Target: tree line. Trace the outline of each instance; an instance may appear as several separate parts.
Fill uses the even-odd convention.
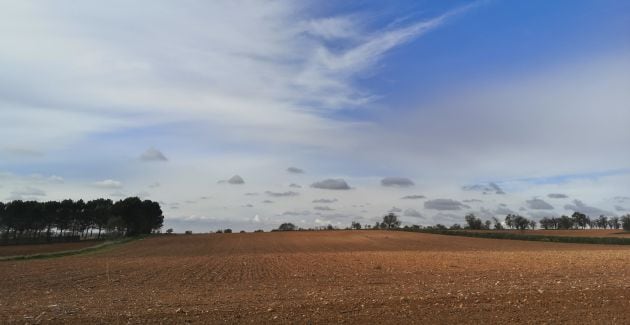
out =
[[[502,230],[506,229],[523,230],[529,229],[534,230],[539,226],[544,229],[622,229],[626,231],[630,231],[630,214],[620,217],[607,217],[602,215],[595,219],[592,219],[584,213],[578,212],[574,212],[570,217],[564,215],[560,217],[545,217],[538,221],[532,220],[517,214],[508,214],[502,221],[496,217],[484,221],[473,214],[469,214],[464,217],[465,222],[464,226],[456,223],[449,227],[439,224],[424,227],[420,225],[405,225],[402,229],[421,230],[421,229],[432,230]],[[401,223],[399,217],[394,213],[388,213],[382,217],[382,222],[376,222],[375,225],[362,225],[356,221],[352,221],[350,226],[345,228],[348,230],[373,229],[378,230],[401,229]],[[303,229],[298,227],[292,223],[284,223],[272,231],[316,230],[331,230],[338,229],[331,225],[315,228]]]
[[[626,231],[630,231],[630,215],[626,215],[621,217],[609,217],[601,215],[597,218],[593,219],[582,213],[576,212],[570,217],[564,215],[560,217],[546,217],[540,220],[540,226],[544,229],[587,229],[585,228],[594,229],[622,229]]]
[[[0,235],[3,241],[17,240],[53,240],[61,238],[74,239],[89,238],[100,238],[104,235],[115,236],[131,236],[150,233],[158,230],[162,227],[164,217],[159,203],[148,200],[142,200],[136,197],[130,197],[116,202],[102,198],[88,201],[67,199],[60,201],[51,201],[45,202],[16,200],[6,203],[0,202]]]

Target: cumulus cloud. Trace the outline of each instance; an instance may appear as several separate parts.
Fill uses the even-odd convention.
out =
[[[330,223],[331,220],[336,220],[337,224],[341,224],[341,222],[344,222],[349,219],[365,219],[361,217],[348,214],[340,213],[329,213],[327,214],[320,214],[318,215],[322,218],[317,221],[316,219],[316,223],[326,223],[324,224]]]
[[[554,207],[542,199],[534,198],[535,199],[528,200],[527,199],[526,204],[529,209],[538,210],[550,210],[554,209]]]
[[[298,184],[293,183],[288,186],[291,188],[302,188],[302,186]]]
[[[392,207],[388,212],[395,213],[403,212],[402,211],[401,209],[396,207]]]
[[[564,206],[564,209],[567,210],[583,213],[590,216],[605,215],[611,215],[612,213],[596,207],[594,207],[587,205],[580,200],[575,200],[574,199],[573,204],[568,204]]]
[[[498,206],[493,212],[496,214],[501,215],[513,214],[516,213],[512,210],[504,206]]]
[[[433,200],[429,200],[424,203],[424,207],[427,209],[440,210],[460,210],[463,208],[470,208],[470,206],[464,204],[458,201],[451,199],[435,199]]]
[[[244,184],[245,182],[242,177],[238,175],[233,175],[229,180],[228,178],[227,183],[231,184],[236,185]]]
[[[46,176],[39,174],[33,174],[28,177],[28,178],[31,182],[40,183],[48,183],[57,184],[64,183],[64,178],[56,175]]]
[[[148,192],[146,191],[142,191],[135,194],[135,196],[139,198],[144,199],[148,198],[152,195]],[[187,203],[195,203],[193,202],[187,201]]]
[[[440,212],[433,216],[433,221],[436,223],[456,223],[461,222],[463,221],[463,217],[459,215],[452,213],[448,213]]]
[[[304,210],[302,211],[286,211],[281,214],[283,216],[308,216],[312,214],[310,211]]]
[[[558,214],[552,211],[530,211],[532,212],[528,212],[527,214],[534,219],[541,219],[545,217],[550,217],[548,218],[554,217],[558,217]]]
[[[42,151],[29,149],[27,148],[22,148],[10,147],[12,148],[8,148],[4,149],[4,152],[8,153],[8,154],[20,157],[30,157],[28,158],[37,157],[41,157],[45,155]]]
[[[401,177],[386,177],[381,180],[381,184],[382,186],[391,187],[410,187],[414,185],[413,181],[407,178]]]
[[[282,192],[278,192],[266,191],[265,193],[270,196],[273,197],[291,197],[299,195],[299,193],[297,192],[292,191]]]
[[[549,197],[547,198],[558,199],[563,199],[568,198],[568,195],[560,193],[551,193],[547,195]]]
[[[312,201],[312,203],[333,203],[338,201],[338,200],[334,198],[332,199],[325,199],[321,198],[323,199],[317,199]]]
[[[501,195],[505,193],[501,187],[495,183],[493,182],[489,182],[491,183],[483,184],[467,185],[462,187],[462,190],[467,191],[474,191],[481,192],[484,194],[489,194],[493,193]]]
[[[118,191],[116,191],[109,194],[110,197],[119,197],[117,198],[127,197],[127,196],[124,192]]]
[[[402,199],[415,200],[419,199],[423,199],[427,198],[423,195],[408,195],[401,198]]]
[[[473,213],[480,217],[484,219],[489,219],[495,216],[494,212],[489,209],[484,207],[480,207],[479,211]]]
[[[319,181],[312,184],[311,187],[320,189],[335,190],[349,190],[350,186],[347,184],[345,180],[341,179],[324,179],[326,180]]]
[[[297,174],[303,174],[305,171],[302,169],[295,167],[290,167],[286,169],[287,172]]]
[[[419,218],[423,218],[422,214],[416,210],[412,208],[407,208],[409,209],[405,209],[404,213],[403,211],[403,216]]]
[[[146,150],[146,151],[141,154],[140,159],[143,161],[149,161],[147,162],[154,161],[166,161],[168,160],[166,156],[159,150],[153,147]]]
[[[46,192],[45,191],[34,187],[28,186],[23,188],[22,188],[11,192],[12,196],[21,198],[24,197],[35,197],[46,196]]]
[[[312,209],[320,211],[331,211],[336,210],[327,206],[316,206]]]
[[[122,182],[110,179],[105,179],[107,180],[99,181],[93,183],[93,186],[100,188],[107,189],[118,189],[123,187],[123,186]]]

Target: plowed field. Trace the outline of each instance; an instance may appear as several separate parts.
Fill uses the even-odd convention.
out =
[[[153,237],[85,255],[41,260],[0,262],[0,323],[254,323],[475,323],[630,323],[630,246],[616,246],[567,244],[487,239],[398,232],[363,231],[334,231],[326,232],[252,233]]]

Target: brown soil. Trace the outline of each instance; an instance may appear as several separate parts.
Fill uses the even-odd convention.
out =
[[[0,323],[255,323],[463,323],[630,323],[630,246],[616,246],[567,244],[486,239],[399,232],[365,231],[314,232],[192,235],[154,237],[91,254],[44,260],[0,262],[0,274],[4,280],[0,289]]]
[[[11,256],[26,255],[30,255],[40,253],[45,253],[56,252],[80,249],[83,248],[97,245],[103,242],[99,241],[89,240],[91,241],[84,241],[63,243],[43,244],[15,245],[0,246],[0,257]]]

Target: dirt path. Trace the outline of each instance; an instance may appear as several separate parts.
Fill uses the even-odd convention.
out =
[[[12,245],[0,246],[0,257],[11,256],[28,255],[42,253],[59,252],[64,251],[75,250],[101,244],[104,241],[89,240],[91,241],[85,241],[62,243],[42,244],[20,245]]]

